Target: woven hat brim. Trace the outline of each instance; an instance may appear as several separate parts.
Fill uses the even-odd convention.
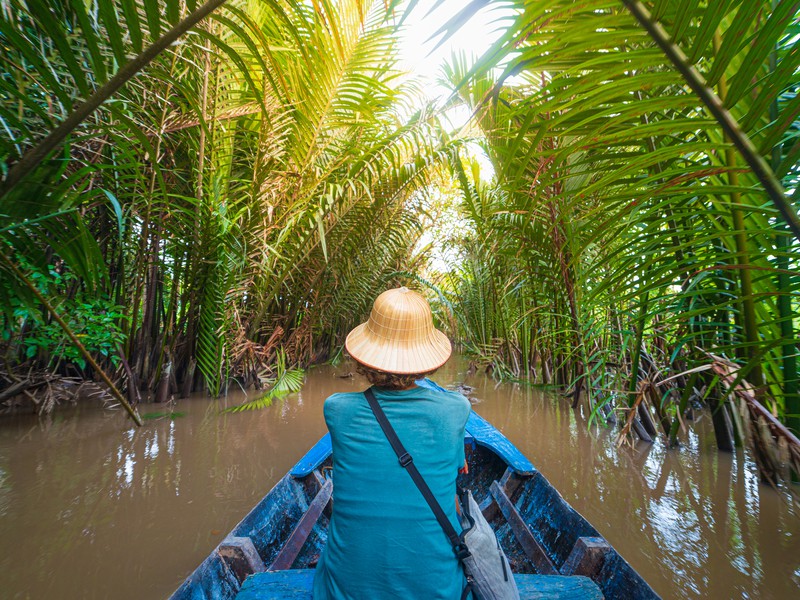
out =
[[[450,341],[444,333],[434,328],[425,338],[411,342],[402,342],[382,338],[373,334],[366,323],[362,323],[348,334],[345,344],[348,353],[357,361],[368,367],[389,373],[404,374],[425,373],[439,368],[448,360],[452,352]]]

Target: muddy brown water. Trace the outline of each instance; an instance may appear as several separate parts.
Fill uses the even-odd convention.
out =
[[[241,394],[217,401],[201,398],[182,399],[174,409],[185,415],[148,421],[142,429],[133,429],[122,413],[87,405],[61,410],[45,421],[33,416],[0,416],[0,599],[135,599],[167,597],[246,513],[325,431],[321,403],[332,392],[364,389],[362,380],[338,378],[352,369],[347,365],[312,368],[302,391],[255,413],[219,414],[222,407],[242,402]],[[574,508],[583,514],[664,598],[800,598],[800,511],[785,494],[759,484],[751,458],[745,453],[725,454],[715,451],[709,421],[701,418],[679,451],[665,449],[660,443],[616,450],[613,430],[586,427],[582,413],[570,410],[566,399],[513,385],[500,385],[481,375],[466,376],[464,360],[454,359],[433,378],[443,385],[463,382],[474,387],[475,410],[492,422],[522,450]],[[148,404],[142,413],[162,410]]]

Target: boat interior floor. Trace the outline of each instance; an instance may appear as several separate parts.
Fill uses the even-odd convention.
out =
[[[299,569],[257,573],[247,577],[235,600],[311,600],[314,574],[314,569]],[[603,596],[598,586],[587,577],[526,574],[514,574],[520,594],[521,599],[526,600],[542,599],[555,600],[601,600]]]

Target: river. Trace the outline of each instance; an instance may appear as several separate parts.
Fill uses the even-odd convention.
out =
[[[224,399],[191,398],[178,401],[173,418],[149,418],[142,429],[133,428],[123,413],[87,404],[60,408],[48,419],[30,415],[0,416],[0,599],[138,599],[167,597],[246,513],[325,431],[321,403],[332,392],[364,389],[359,377],[341,378],[354,369],[346,364],[311,368],[301,393],[290,395],[262,411],[222,414],[219,409],[242,402],[241,392]],[[800,598],[800,509],[787,495],[760,484],[748,452],[728,454],[717,452],[708,416],[700,417],[678,451],[658,444],[616,449],[615,430],[586,426],[582,412],[571,410],[564,398],[511,384],[500,385],[483,375],[467,375],[465,360],[455,358],[433,378],[441,384],[465,383],[473,387],[474,409],[493,423],[522,450],[574,508],[583,514],[664,598]],[[141,413],[164,411],[157,405],[145,405]]]

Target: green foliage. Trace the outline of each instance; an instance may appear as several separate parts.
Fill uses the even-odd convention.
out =
[[[282,350],[278,350],[275,368],[275,376],[268,379],[266,383],[270,388],[268,391],[256,400],[249,401],[234,407],[227,408],[224,412],[238,412],[254,410],[265,408],[271,406],[274,399],[282,397],[290,393],[298,392],[301,388],[304,381],[304,371],[299,368],[287,368],[286,363],[286,353]]]
[[[51,268],[48,274],[32,270],[30,277],[40,291],[50,296],[53,300],[60,298],[58,302],[59,311],[68,316],[68,324],[89,352],[106,357],[115,367],[119,362],[118,349],[125,340],[121,325],[125,318],[123,309],[106,298],[88,297],[81,290],[72,295],[66,295],[68,288],[78,280],[71,272],[60,273]],[[16,299],[10,302],[11,316],[4,319],[3,337],[5,341],[18,337],[21,350],[25,358],[46,357],[50,363],[64,360],[77,365],[82,369],[86,366],[84,358],[66,337],[62,328],[45,314]]]
[[[143,56],[191,6],[170,2],[55,3],[43,0],[36,8],[15,0],[0,16],[10,49],[3,59],[15,77],[2,78],[0,116],[6,126],[0,144],[6,163],[16,174],[54,128],[70,130],[59,160],[46,160],[23,181],[7,174],[0,201],[0,235],[27,263],[40,268],[54,254],[79,276],[89,298],[109,295],[125,306],[127,343],[125,351],[135,377],[154,387],[168,363],[179,382],[189,379],[196,365],[209,392],[216,396],[232,376],[247,378],[272,363],[277,345],[285,346],[290,363],[306,363],[337,351],[345,332],[365,311],[381,286],[393,284],[390,274],[410,266],[411,248],[420,232],[411,198],[459,143],[440,136],[436,114],[416,97],[414,85],[403,83],[397,57],[396,2],[350,0],[315,4],[229,0],[181,41],[148,58],[110,100],[83,114],[77,98],[95,97],[132,56]],[[14,278],[0,269],[8,297],[24,298],[33,311],[37,304]]]
[[[735,359],[780,411],[797,412],[798,242],[782,221],[798,187],[800,80],[796,2],[663,1],[642,3],[697,73],[679,72],[652,35],[618,1],[512,0],[501,38],[478,60],[455,55],[443,76],[474,117],[473,140],[444,131],[438,113],[401,74],[396,29],[404,17],[399,1],[281,2],[230,0],[160,53],[151,52],[178,21],[196,14],[196,2],[9,1],[0,15],[4,73],[0,78],[0,242],[36,278],[53,264],[76,279],[52,295],[94,352],[105,353],[122,341],[135,377],[153,388],[170,365],[182,388],[192,390],[195,365],[214,396],[234,377],[253,383],[278,360],[274,394],[299,384],[293,366],[339,355],[344,334],[364,317],[380,290],[416,277],[430,245],[418,247],[434,184],[458,190],[462,232],[449,238],[454,263],[435,314],[458,334],[469,354],[503,378],[525,378],[587,390],[594,415],[607,403],[631,398],[641,382],[707,362],[709,351]],[[0,299],[8,321],[38,319],[16,354],[72,359],[25,286],[0,266]],[[443,27],[445,36],[486,3],[474,1]],[[489,175],[461,148],[480,146],[493,166]],[[681,394],[663,393],[660,409],[670,417]],[[706,100],[717,97],[736,122],[727,123]]]
[[[781,213],[773,207],[747,157],[738,158],[714,112],[710,113],[648,34],[618,2],[577,3],[561,0],[511,3],[518,12],[496,45],[474,64],[461,55],[453,58],[445,76],[474,115],[494,171],[494,181],[483,183],[456,160],[453,172],[462,189],[462,210],[477,233],[465,246],[464,272],[454,284],[466,337],[474,352],[503,372],[549,381],[588,389],[593,407],[633,391],[641,377],[656,378],[709,361],[704,349],[736,359],[753,382],[782,410],[799,374],[787,359],[796,357],[798,274],[798,243],[781,224]],[[732,114],[763,160],[769,160],[787,188],[796,188],[798,150],[794,107],[798,99],[796,3],[784,2],[721,3],[711,12],[704,1],[645,3]]]
[[[126,340],[118,324],[124,316],[122,307],[114,305],[108,301],[93,299],[87,302],[72,301],[64,303],[60,307],[64,314],[68,314],[70,319],[68,324],[89,352],[107,357],[115,367],[119,362],[118,348]],[[77,349],[66,339],[60,326],[51,322],[36,327],[22,339],[26,357],[31,358],[42,352],[54,359],[70,361],[82,368],[86,366],[85,361]]]

